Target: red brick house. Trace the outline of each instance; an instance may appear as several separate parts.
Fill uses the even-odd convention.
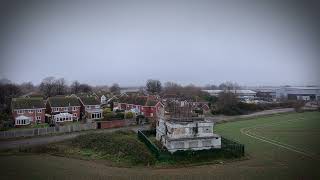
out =
[[[100,102],[96,97],[90,96],[92,97],[79,97],[79,99],[81,103],[81,110],[84,114],[87,119],[92,119],[94,120],[101,119],[103,118],[102,113],[102,109],[100,107]]]
[[[152,96],[123,96],[119,98],[117,103],[115,103],[114,108],[115,109],[123,110],[128,111],[132,111],[136,112],[137,115],[142,115],[146,117],[147,118],[154,118],[156,115],[156,110],[158,106],[163,106],[163,104],[156,98]]]
[[[43,99],[41,98],[13,98],[11,104],[12,109],[12,113],[14,120],[14,122],[15,126],[19,127],[20,126],[24,126],[37,123],[44,123],[45,121],[45,104]]]
[[[59,123],[69,121],[79,120],[80,118],[80,110],[81,104],[77,97],[70,97],[58,96],[56,97],[49,97],[46,104],[46,113],[51,115],[51,120],[55,123]]]
[[[196,108],[201,109],[205,112],[209,112],[210,110],[209,103],[205,101],[202,101],[198,102],[191,102],[193,108],[198,109]]]

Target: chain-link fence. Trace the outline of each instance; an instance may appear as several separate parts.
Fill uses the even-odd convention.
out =
[[[154,154],[157,159],[161,161],[176,160],[194,160],[212,158],[210,159],[229,158],[237,158],[241,157],[245,155],[245,149],[244,145],[232,140],[224,138],[222,138],[222,142],[221,149],[216,149],[212,148],[212,149],[199,150],[195,151],[193,150],[181,151],[177,151],[173,153],[171,153],[164,149],[161,149],[156,145],[152,142],[150,140],[147,136],[154,136],[156,132],[155,130],[148,130],[144,131],[138,131],[138,138],[148,147],[152,154]]]

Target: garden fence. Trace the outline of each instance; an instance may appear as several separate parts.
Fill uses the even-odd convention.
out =
[[[85,124],[73,124],[69,125],[52,127],[39,128],[35,128],[16,130],[4,131],[0,131],[0,139],[6,139],[18,137],[28,137],[46,135],[51,134],[62,133],[66,133],[82,131],[94,129],[96,129],[96,123],[87,123]]]

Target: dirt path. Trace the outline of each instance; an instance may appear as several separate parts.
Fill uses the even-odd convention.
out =
[[[62,141],[74,138],[82,134],[85,134],[89,132],[101,133],[104,132],[113,132],[119,130],[131,130],[136,131],[140,129],[145,129],[149,126],[129,126],[131,127],[116,128],[112,129],[108,129],[93,131],[86,131],[74,133],[65,134],[52,136],[35,137],[31,138],[22,139],[16,140],[12,140],[0,141],[0,149],[11,149],[15,148],[32,146],[41,145],[56,142]]]
[[[220,115],[212,117],[209,117],[209,119],[210,119],[217,123],[232,121],[238,119],[240,119],[254,117],[268,115],[276,114],[281,113],[293,112],[295,110],[292,108],[284,108],[280,109],[266,110],[249,114],[245,115],[230,116]]]

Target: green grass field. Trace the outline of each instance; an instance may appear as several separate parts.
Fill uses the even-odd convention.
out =
[[[251,161],[261,164],[266,170],[277,168],[279,168],[279,171],[272,174],[276,177],[278,173],[283,173],[293,177],[320,177],[319,169],[320,161],[320,112],[307,112],[305,113],[298,113],[282,114],[265,117],[256,118],[244,121],[239,121],[222,124],[217,125],[214,130],[217,133],[240,142],[246,145],[246,152]]]
[[[147,179],[238,179],[320,179],[320,173],[319,169],[320,163],[320,112],[306,112],[304,113],[295,113],[281,114],[265,117],[261,117],[220,124],[216,125],[214,131],[228,138],[238,141],[246,146],[246,152],[248,159],[244,160],[219,164],[214,164],[192,167],[172,168],[166,169],[160,168],[137,167],[129,168],[111,167],[101,162],[76,159],[46,155],[20,155],[8,156],[4,155],[0,156],[0,179],[107,179]]]

